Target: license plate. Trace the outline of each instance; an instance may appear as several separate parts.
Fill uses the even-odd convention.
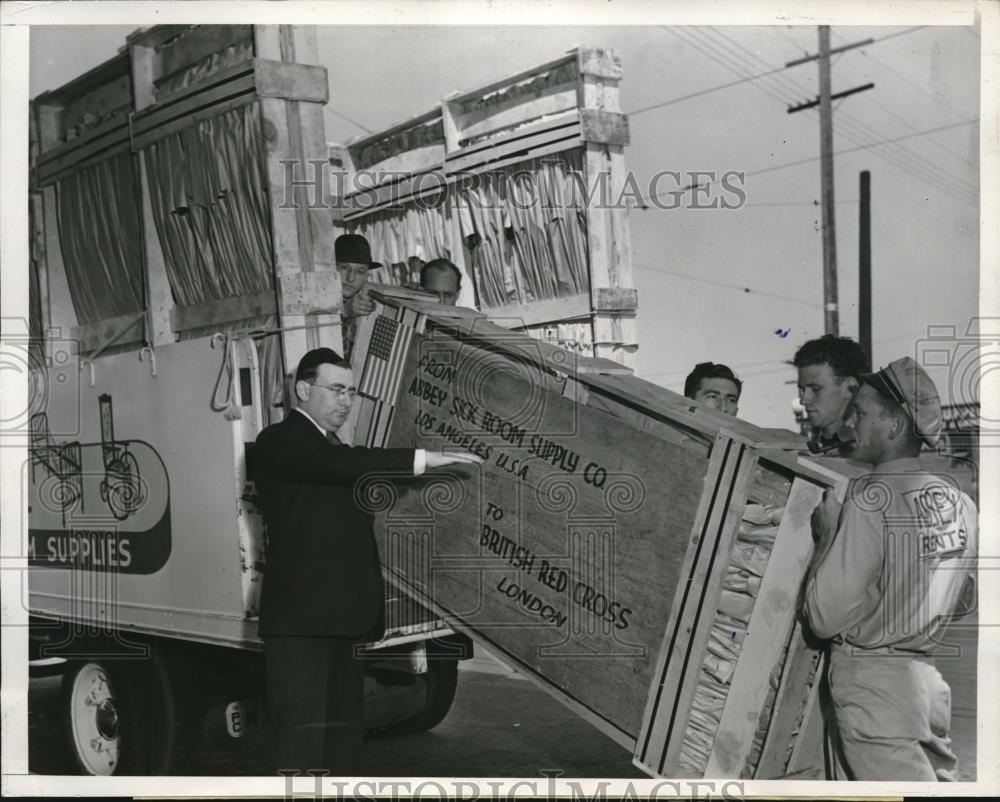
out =
[[[248,700],[234,701],[228,704],[225,710],[225,718],[228,735],[233,738],[242,738],[248,733],[267,726],[267,710],[265,701],[261,699],[250,699]]]

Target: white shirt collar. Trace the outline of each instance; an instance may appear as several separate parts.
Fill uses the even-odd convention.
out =
[[[305,410],[300,407],[296,407],[295,411],[299,413],[305,417],[317,427],[322,434],[326,437],[327,431],[314,420]]]

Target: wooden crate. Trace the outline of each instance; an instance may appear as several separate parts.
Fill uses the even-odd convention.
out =
[[[361,326],[354,356],[361,401],[354,442],[380,445],[469,451],[485,458],[481,469],[450,469],[401,487],[384,477],[370,476],[357,495],[375,515],[386,574],[634,753],[636,764],[655,777],[771,777],[822,770],[822,744],[814,711],[818,655],[796,625],[797,597],[812,550],[810,516],[824,489],[841,483],[851,470],[798,457],[801,436],[751,426],[636,378],[609,360],[585,358],[497,326],[474,310],[444,307],[386,291],[373,293],[380,306]]]

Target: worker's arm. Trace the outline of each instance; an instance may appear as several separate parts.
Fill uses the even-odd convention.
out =
[[[877,513],[863,513],[853,500],[854,494],[849,492],[834,532],[820,537],[815,556],[807,577],[804,611],[813,630],[818,637],[831,638],[846,631],[870,612],[870,590],[880,574],[883,560],[883,545],[881,515]]]

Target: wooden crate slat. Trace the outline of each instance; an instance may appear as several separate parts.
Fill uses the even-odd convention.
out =
[[[198,91],[179,99],[150,107],[133,118],[134,149],[138,150],[148,144],[165,136],[164,130],[175,131],[192,124],[206,116],[215,116],[221,113],[219,109],[235,100],[250,102],[256,99],[254,93],[254,77],[252,68],[240,65],[229,79],[206,88],[198,84]]]
[[[812,651],[805,641],[801,622],[797,621],[790,636],[785,664],[771,714],[771,722],[764,740],[754,777],[761,779],[776,779],[785,776],[799,723],[798,719],[805,698],[810,696],[809,680],[813,665],[819,656]]]
[[[794,623],[799,584],[794,578],[803,577],[812,551],[810,515],[822,497],[822,487],[797,478],[792,484],[764,576],[754,604],[752,617],[744,639],[705,773],[706,776],[735,777],[739,775],[747,759],[768,692],[771,669],[785,642]]]
[[[733,465],[734,475],[725,495],[716,497],[717,514],[722,513],[717,524],[711,519],[708,533],[709,543],[700,567],[696,570],[693,581],[701,587],[696,606],[692,609],[691,628],[685,650],[675,650],[671,658],[679,662],[678,678],[679,682],[675,692],[675,704],[677,712],[667,745],[660,762],[660,773],[680,773],[676,767],[690,714],[690,704],[697,689],[702,657],[714,622],[718,599],[740,521],[744,512],[748,490],[753,479],[754,452],[742,443],[730,440],[731,453],[727,461]]]
[[[174,41],[160,48],[158,68],[155,72],[156,79],[160,80],[197,63],[204,58],[233,44],[243,41],[251,41],[253,37],[253,26],[245,24],[228,25],[201,25],[176,37]]]
[[[714,602],[709,602],[710,610],[705,610],[706,599],[716,598],[721,579],[713,580],[712,570],[719,558],[727,561],[733,533],[724,531],[731,500],[741,483],[747,484],[750,474],[750,460],[745,459],[745,447],[720,434],[714,441],[709,466],[692,536],[671,610],[670,622],[661,644],[657,670],[647,703],[637,751],[634,757],[636,764],[657,775],[663,775],[668,762],[675,757],[687,720],[681,697],[686,685],[688,697],[693,690],[693,682],[700,666],[700,655],[707,637],[705,622],[714,612]]]

